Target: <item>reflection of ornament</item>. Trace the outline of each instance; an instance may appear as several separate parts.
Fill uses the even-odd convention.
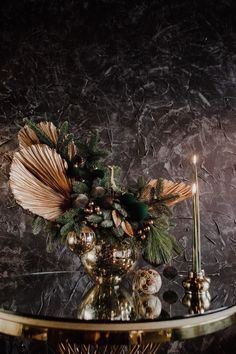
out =
[[[146,294],[153,294],[157,293],[160,289],[162,284],[162,281],[160,275],[156,270],[152,269],[139,269],[136,273],[133,280],[133,290],[136,291],[140,291]]]
[[[161,302],[157,295],[144,294],[140,295],[141,294],[135,294],[135,311],[138,316],[139,319],[156,319],[161,314],[162,306]]]
[[[89,227],[87,226],[83,226],[80,231],[80,234],[75,233],[77,232],[72,231],[68,233],[67,238],[67,244],[71,251],[72,251],[76,254],[81,255],[82,253],[91,251],[94,248],[96,240],[96,236],[94,231]]]
[[[128,321],[134,319],[135,315],[134,310],[133,299],[131,295],[123,288],[118,285],[113,286],[111,285],[107,286],[107,284],[99,285],[97,284],[89,291],[85,298],[80,305],[78,311],[78,319],[91,320],[111,320]]]
[[[178,295],[176,294],[177,293],[171,290],[166,290],[168,291],[165,291],[163,295],[163,299],[165,302],[170,304],[171,305],[177,302],[178,298]]]
[[[99,283],[116,283],[120,281],[122,276],[132,269],[136,262],[137,252],[128,244],[119,242],[119,240],[113,244],[107,243],[102,240],[97,240],[96,245],[88,252],[84,253],[81,257],[81,261],[84,266],[86,270],[91,276],[95,280]]]
[[[163,276],[164,276],[168,279],[172,280],[173,279],[177,276],[178,272],[176,268],[172,266],[166,266],[163,271]]]

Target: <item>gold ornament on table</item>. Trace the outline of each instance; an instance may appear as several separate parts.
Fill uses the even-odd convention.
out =
[[[142,293],[150,295],[155,294],[160,290],[162,283],[161,277],[159,273],[154,269],[148,268],[143,268],[136,271],[133,280],[133,290],[136,292],[142,292]]]
[[[188,307],[190,313],[202,313],[210,307],[210,303],[211,297],[209,292],[210,284],[210,278],[206,277],[204,271],[201,267],[201,248],[200,225],[200,215],[199,192],[198,176],[197,165],[197,157],[198,156],[194,155],[192,160],[194,172],[194,182],[192,186],[193,204],[193,235],[192,258],[192,270],[188,273],[188,278],[183,280],[183,286],[185,290],[185,295],[183,299],[183,304]]]
[[[98,147],[99,138],[97,132],[92,134],[83,141],[68,132],[68,123],[64,122],[58,129],[52,122],[45,122],[35,123],[27,119],[25,125],[18,134],[19,144],[19,150],[14,154],[10,174],[10,186],[13,194],[18,204],[35,215],[32,226],[33,233],[37,234],[43,229],[48,233],[50,242],[60,241],[66,244],[70,250],[81,257],[81,261],[93,279],[99,282],[116,281],[133,268],[138,255],[142,254],[146,261],[156,265],[169,262],[174,253],[179,253],[181,249],[174,237],[169,234],[170,206],[188,198],[192,195],[191,187],[181,182],[174,182],[163,179],[153,179],[146,183],[142,178],[138,178],[136,185],[126,187],[118,184],[118,168],[114,166],[105,166],[100,160],[106,156],[106,152]]]

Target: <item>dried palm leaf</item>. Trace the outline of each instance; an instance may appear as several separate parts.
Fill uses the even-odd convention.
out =
[[[28,146],[34,145],[35,144],[39,144],[40,142],[36,134],[29,126],[25,125],[18,133],[18,137],[20,148],[25,148]],[[36,125],[41,129],[44,134],[47,135],[50,140],[55,144],[57,143],[58,137],[58,130],[53,123],[49,122],[40,122],[40,123]]]
[[[186,183],[180,182],[175,182],[164,179],[163,181],[162,179],[162,189],[160,190],[160,194],[158,195],[158,199],[162,201],[164,203],[169,206],[171,206],[184,200],[192,196],[192,193],[191,186],[184,184]],[[147,202],[151,202],[153,198],[153,190],[157,189],[160,182],[160,180],[156,179],[151,179],[144,188],[140,196],[140,199]]]
[[[164,203],[169,206],[173,205],[182,201],[192,196],[192,191],[191,186],[184,184],[186,183],[180,182],[180,183],[167,180],[163,180],[163,189],[160,196],[164,199],[166,198],[166,202]],[[168,201],[168,198],[172,195],[177,198],[169,199]]]
[[[57,152],[45,145],[33,145],[16,153],[15,153],[10,172],[10,186],[13,194],[18,204],[19,204],[25,209],[27,209],[33,213],[41,216],[48,220],[54,220],[65,211],[66,205],[68,205],[72,188],[71,182],[66,175],[66,167],[65,163]]]
[[[20,148],[25,148],[32,145],[38,144],[40,143],[39,139],[34,131],[27,125],[26,125],[19,131],[18,135],[18,139]],[[56,127],[52,122],[41,122],[37,124],[37,125],[46,136],[51,140],[54,145],[56,145],[58,141],[59,131]],[[68,151],[69,159],[71,160],[75,157],[77,153],[77,149],[76,145],[72,142],[71,142],[68,147]]]

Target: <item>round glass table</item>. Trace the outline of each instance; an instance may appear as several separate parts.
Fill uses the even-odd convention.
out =
[[[49,341],[56,349],[58,353],[78,353],[81,346],[93,348],[102,347],[101,353],[107,345],[115,351],[121,346],[129,348],[129,353],[143,352],[155,353],[161,342],[173,340],[191,338],[211,333],[227,327],[236,322],[236,270],[226,267],[215,273],[208,273],[211,279],[210,296],[207,306],[202,298],[195,298],[194,303],[186,306],[182,284],[183,279],[187,277],[187,272],[180,272],[176,275],[171,266],[160,269],[162,276],[162,287],[157,295],[132,294],[131,278],[127,277],[120,286],[95,286],[82,271],[66,271],[50,272],[15,275],[3,275],[0,279],[0,333]]]

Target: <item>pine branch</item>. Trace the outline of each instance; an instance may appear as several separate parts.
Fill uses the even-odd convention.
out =
[[[65,121],[61,126],[59,130],[59,134],[57,144],[57,149],[60,153],[61,150],[61,147],[65,137],[68,133],[68,121]]]
[[[45,225],[45,219],[41,218],[43,217],[37,216],[36,216],[33,221],[32,224],[32,231],[34,235],[38,235],[41,232]]]
[[[181,249],[174,237],[170,236],[167,230],[163,228],[156,224],[151,227],[150,234],[148,235],[144,249],[144,258],[149,262],[156,265],[163,263],[168,263],[172,257],[174,252],[179,253],[181,252]]]
[[[68,146],[72,141],[74,139],[74,135],[72,134],[68,134],[65,138],[61,144],[60,149],[60,154],[64,159],[68,160]]]

